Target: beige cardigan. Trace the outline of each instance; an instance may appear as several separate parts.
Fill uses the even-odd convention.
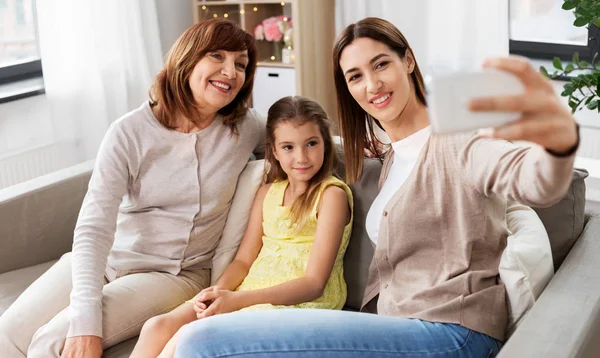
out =
[[[422,150],[414,169],[386,206],[381,219],[380,235],[371,265],[363,302],[363,310],[367,311],[374,303],[373,299],[378,295],[377,312],[382,315],[421,319],[426,321],[455,323],[503,341],[507,322],[507,310],[504,285],[499,281],[498,267],[508,234],[505,217],[507,201],[512,200],[531,206],[548,206],[560,200],[568,189],[573,169],[574,155],[563,158],[553,156],[539,146],[521,147],[505,141],[487,139],[470,134],[444,136],[432,135]],[[380,187],[387,177],[394,155],[391,151],[386,157],[380,180]]]
[[[102,336],[102,300],[103,276],[110,281],[131,273],[159,271],[177,275],[181,270],[211,266],[213,254],[223,230],[238,178],[253,151],[263,147],[265,123],[253,110],[248,110],[244,119],[238,125],[239,136],[232,136],[229,127],[218,117],[207,127],[196,133],[182,133],[167,129],[158,122],[147,101],[142,106],[112,123],[100,146],[86,196],[83,202],[75,230],[72,258],[73,272],[73,286],[70,305],[70,326],[68,337],[86,335]]]

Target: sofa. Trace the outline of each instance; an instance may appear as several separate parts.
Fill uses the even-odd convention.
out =
[[[500,357],[600,357],[600,244],[600,216],[585,210],[585,171],[575,170],[569,191],[562,201],[549,208],[535,210],[548,232],[556,273],[522,321],[501,350]],[[0,191],[0,316],[27,287],[65,253],[71,250],[73,231],[94,163],[86,162]],[[369,158],[365,163],[365,170],[360,180],[352,186],[355,198],[354,229],[344,261],[345,274],[348,287],[348,298],[345,310],[359,310],[368,267],[373,253],[373,248],[365,232],[364,224],[367,211],[376,194],[381,162]],[[137,339],[133,338],[105,351],[103,358],[128,357]],[[342,166],[337,169],[342,174]]]

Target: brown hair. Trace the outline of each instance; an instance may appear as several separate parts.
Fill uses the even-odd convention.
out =
[[[150,90],[150,104],[155,109],[155,113],[159,122],[168,128],[174,129],[174,121],[177,115],[182,115],[190,119],[198,117],[199,109],[194,99],[189,83],[189,79],[196,64],[209,52],[220,50],[229,51],[240,51],[247,50],[249,60],[245,72],[245,82],[233,101],[218,111],[222,118],[224,123],[230,127],[232,133],[237,134],[237,123],[244,118],[252,89],[256,67],[256,47],[254,38],[231,21],[223,19],[211,19],[196,24],[187,29],[178,39],[170,50],[164,67],[157,76],[153,85]]]
[[[333,56],[334,79],[338,101],[338,120],[343,143],[346,173],[346,179],[347,183],[353,183],[359,178],[363,168],[363,151],[366,147],[378,156],[381,156],[375,143],[377,139],[373,130],[373,122],[381,128],[378,121],[363,110],[350,93],[339,61],[343,50],[357,38],[368,38],[383,43],[402,58],[406,57],[407,51],[414,54],[406,39],[398,29],[388,21],[378,18],[368,17],[346,27],[339,36],[334,46]],[[425,88],[422,74],[415,58],[415,66],[411,76],[417,99],[426,106]],[[366,118],[366,125],[362,120]]]
[[[337,161],[337,154],[330,130],[330,122],[324,110],[317,102],[301,96],[289,96],[280,99],[271,106],[268,111],[265,150],[265,158],[269,166],[266,182],[271,183],[275,181],[287,179],[287,175],[274,155],[275,137],[274,131],[279,124],[289,122],[299,125],[309,122],[317,124],[324,141],[324,159],[322,167],[310,180],[308,188],[292,205],[290,212],[291,223],[296,223],[298,231],[302,228],[306,222],[310,212],[314,206],[320,189],[326,179],[332,174]]]

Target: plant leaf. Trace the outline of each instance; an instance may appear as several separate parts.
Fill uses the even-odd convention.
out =
[[[580,67],[583,68],[587,68],[589,65],[589,63],[585,61],[581,61],[579,64]]]
[[[540,66],[540,72],[545,76],[548,78],[550,78],[550,76],[547,71],[545,67],[544,66]]]
[[[576,52],[573,54],[572,61],[575,65],[579,65],[579,56],[578,52]]]
[[[591,110],[597,109],[599,105],[599,100],[595,100],[590,102],[586,106],[587,108]]]
[[[577,106],[578,104],[577,102],[572,99],[569,99],[568,106],[569,104],[569,107],[573,108]]]
[[[577,27],[582,27],[587,25],[590,21],[588,18],[584,17],[579,17],[574,21],[573,25]]]
[[[558,57],[554,57],[553,61],[553,65],[556,69],[561,70],[563,70],[562,64],[560,58]]]
[[[574,69],[574,68],[573,64],[568,64],[565,68],[564,72],[567,74],[573,71]]]
[[[575,8],[577,4],[573,1],[566,0],[562,6],[562,9],[565,10],[571,10]]]
[[[566,0],[562,6],[562,9],[565,10],[570,10],[574,9],[577,5],[578,4],[574,1],[570,0]]]

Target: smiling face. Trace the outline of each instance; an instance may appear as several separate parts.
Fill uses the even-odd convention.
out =
[[[275,128],[274,133],[274,143],[273,154],[290,181],[307,182],[320,170],[324,162],[325,150],[325,144],[318,124],[312,121],[307,121],[301,124],[291,120],[279,123]]]
[[[246,75],[245,71],[249,61],[247,51],[232,51],[216,50],[218,51],[209,52],[197,62],[189,78],[189,84],[195,101],[204,111],[215,113],[233,101],[242,87],[245,81]]]
[[[345,79],[349,92],[362,109],[385,125],[385,123],[398,119],[411,97],[415,97],[410,75],[414,68],[414,60],[408,51],[403,59],[398,54],[383,43],[366,37],[354,39],[341,53],[339,63]]]

